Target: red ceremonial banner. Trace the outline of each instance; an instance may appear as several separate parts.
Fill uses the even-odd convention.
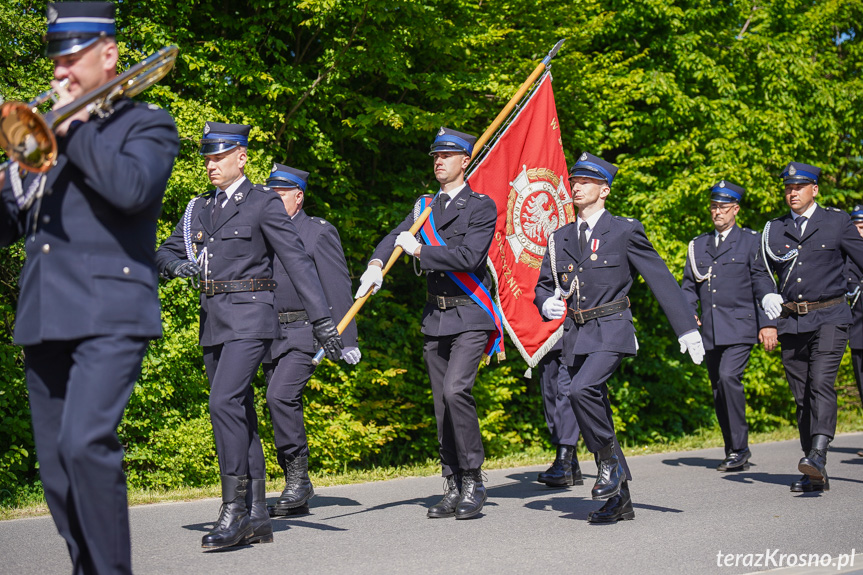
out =
[[[558,228],[577,219],[567,177],[568,173],[552,87],[551,73],[546,73],[514,119],[468,176],[471,188],[494,199],[497,205],[498,218],[488,260],[495,276],[499,303],[507,333],[530,367],[534,366],[561,336],[563,320],[544,322],[533,302],[534,291],[549,235]]]

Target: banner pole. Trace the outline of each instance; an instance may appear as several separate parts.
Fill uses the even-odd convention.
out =
[[[523,83],[518,90],[476,142],[471,157],[471,161],[475,158],[531,87],[545,71],[566,39],[560,39]],[[341,335],[372,294],[370,289],[366,294],[356,300],[337,326],[338,331]],[[432,212],[431,204],[419,216],[409,230],[410,235],[416,235]],[[396,246],[388,261],[381,271],[385,277],[403,252],[402,247]],[[321,349],[315,355],[312,361],[313,366],[317,366],[323,358],[325,350]]]

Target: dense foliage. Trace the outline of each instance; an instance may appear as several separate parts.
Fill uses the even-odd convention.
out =
[[[433,185],[427,146],[440,124],[479,134],[559,37],[568,39],[553,64],[558,111],[568,159],[587,149],[620,166],[609,206],[614,213],[639,218],[676,276],[681,277],[686,241],[709,228],[706,189],[719,178],[734,179],[749,190],[740,216],[743,224],[756,229],[783,210],[778,174],[792,158],[824,167],[820,202],[846,209],[863,197],[860,128],[863,124],[862,0],[786,1],[762,4],[700,0],[575,0],[253,0],[244,2],[151,0],[119,3],[120,55],[127,66],[169,43],[181,47],[175,71],[142,96],[173,113],[183,144],[166,195],[159,239],[167,236],[190,198],[208,187],[196,145],[205,119],[252,124],[249,177],[262,182],[274,160],[312,171],[306,211],[326,218],[339,228],[353,278],[359,277],[378,238],[403,218],[416,196]],[[364,361],[355,368],[327,363],[317,371],[305,395],[313,466],[322,470],[412,462],[437,455],[431,398],[422,364],[418,317],[424,286],[407,265],[398,265],[358,319]],[[217,480],[217,467],[207,409],[207,383],[197,342],[197,297],[181,279],[161,286],[165,337],[152,344],[121,430],[131,484],[151,487],[207,484]],[[642,282],[632,292],[641,352],[625,362],[610,384],[621,442],[661,441],[715,423],[706,372],[679,353],[672,331]],[[32,484],[37,474],[19,349],[11,345],[17,275],[23,259],[20,245],[0,251],[0,418],[0,481],[11,493]],[[475,389],[487,452],[500,454],[547,442],[536,381],[521,379],[525,364],[511,352],[509,360],[481,369]],[[44,1],[11,0],[0,5],[0,96],[25,100],[46,88],[52,66],[43,56]],[[751,427],[764,430],[793,421],[792,403],[777,354],[755,352],[746,379]],[[257,381],[262,434],[273,474],[277,473],[261,379]],[[840,375],[843,402],[857,402],[847,365]]]

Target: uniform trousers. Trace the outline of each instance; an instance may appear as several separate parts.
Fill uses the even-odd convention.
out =
[[[489,338],[489,331],[469,331],[448,336],[425,336],[423,351],[431,385],[437,424],[442,473],[444,477],[460,471],[480,468],[485,459],[475,401],[471,393],[483,353]]]
[[[116,335],[108,335],[68,341],[53,341],[25,347],[25,365],[34,435],[45,497],[59,533],[66,541],[75,574],[131,573],[131,554],[126,482],[122,467],[123,451],[116,432],[140,372],[149,339]]]
[[[258,431],[258,423],[254,401],[254,392],[251,383],[264,356],[270,345],[271,340],[239,339],[203,348],[203,356],[210,387],[209,406],[221,474],[231,476],[248,476],[255,479],[262,479],[266,477],[263,453]]]
[[[855,379],[858,389],[859,396],[863,401],[863,349],[855,349],[851,348],[851,358]]]
[[[717,346],[705,352],[706,365],[711,383],[715,410],[724,440],[726,454],[741,451],[748,447],[748,426],[746,420],[746,408],[744,387],[742,383],[743,375],[749,360],[752,348],[751,343],[725,346]]]
[[[848,340],[848,325],[822,325],[816,331],[794,334],[780,334],[779,339],[781,346],[783,363],[787,379],[796,403],[796,414],[802,449],[807,454],[811,448],[813,435],[826,435],[832,440],[835,434],[837,415],[837,395],[834,385],[843,354]]]
[[[312,363],[313,355],[293,348],[272,363],[265,363],[263,367],[267,382],[267,402],[274,429],[274,439],[279,465],[283,468],[297,457],[308,456],[309,452],[303,414],[303,391],[315,369]]]
[[[624,357],[622,353],[607,351],[599,351],[584,355],[576,355],[572,366],[568,366],[568,375],[571,381],[569,392],[571,405],[587,449],[596,455],[602,448],[612,444],[628,479],[632,479],[628,466],[615,434],[612,412],[608,396],[607,381],[616,370]]]
[[[576,446],[580,432],[572,406],[569,390],[571,383],[567,366],[561,362],[561,351],[555,350],[546,354],[538,364],[539,369],[545,419],[551,436],[551,444],[556,445]]]

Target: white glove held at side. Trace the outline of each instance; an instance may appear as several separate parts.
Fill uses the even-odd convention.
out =
[[[684,334],[678,338],[681,353],[689,352],[689,354],[696,365],[700,365],[702,363],[705,353],[701,336],[697,330],[692,331]]]
[[[341,358],[347,363],[351,365],[355,365],[360,362],[361,357],[361,353],[358,347],[348,347],[343,349]]]

